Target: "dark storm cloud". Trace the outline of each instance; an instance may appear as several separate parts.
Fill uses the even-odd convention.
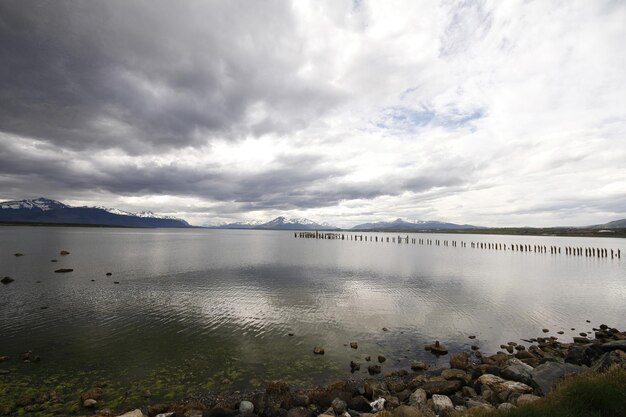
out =
[[[98,2],[85,1],[23,2],[0,2],[0,131],[38,139],[73,149],[121,148],[130,153],[144,152],[162,148],[195,145],[212,137],[233,138],[270,132],[285,133],[305,127],[308,121],[331,109],[340,98],[338,92],[326,85],[314,85],[298,77],[296,73],[302,59],[290,9],[281,2],[199,2],[121,1]]]

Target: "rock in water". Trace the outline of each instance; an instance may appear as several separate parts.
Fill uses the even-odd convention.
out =
[[[468,369],[469,365],[469,356],[467,353],[463,352],[459,352],[452,355],[451,354],[450,360],[450,364],[451,368],[464,370]]]
[[[386,357],[382,355],[378,355],[378,358],[377,358],[380,364],[381,363],[382,363],[386,361]]]
[[[322,355],[324,354],[324,348],[319,346],[315,346],[313,350],[314,355],[315,354]]]
[[[415,371],[425,370],[428,369],[429,365],[423,361],[414,361],[411,365],[411,369]]]
[[[74,270],[70,268],[63,268],[53,271],[56,273],[66,273],[73,272]]]
[[[7,284],[11,283],[15,281],[14,279],[8,276],[6,276],[0,280],[1,283],[6,285]]]
[[[66,250],[62,250],[61,252],[60,250],[60,255],[65,256],[70,254],[70,252]]]
[[[350,347],[353,349],[357,349],[358,347],[358,346],[357,342],[350,342]]]
[[[368,371],[371,375],[378,374],[381,372],[381,368],[380,365],[372,365],[368,366]]]
[[[426,347],[426,349],[432,351],[430,352],[436,355],[443,355],[448,353],[448,350],[446,346],[442,344],[438,341],[435,341],[435,343]]]

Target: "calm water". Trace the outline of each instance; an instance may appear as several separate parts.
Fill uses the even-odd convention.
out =
[[[0,354],[13,357],[0,367],[13,371],[7,377],[18,387],[8,394],[16,396],[21,388],[56,386],[70,397],[100,381],[108,382],[110,391],[131,392],[129,399],[148,387],[154,396],[151,401],[227,387],[253,388],[280,377],[297,384],[324,382],[349,375],[349,360],[364,362],[366,356],[386,355],[383,371],[407,367],[415,359],[437,360],[422,348],[436,338],[454,348],[468,348],[472,333],[484,353],[495,352],[502,342],[540,336],[542,328],[565,331],[564,339],[603,322],[626,329],[626,240],[546,237],[419,235],[413,237],[428,239],[572,246],[589,246],[622,249],[622,260],[453,247],[332,240],[294,239],[293,232],[269,231],[172,230],[0,227],[0,276],[10,275],[17,281],[0,287]],[[24,364],[15,358],[28,349],[41,356],[41,363]],[[315,344],[326,348],[324,357],[311,354]],[[74,268],[71,274],[54,274],[57,268]],[[357,351],[345,345],[357,340]],[[67,256],[58,256],[62,249],[72,252]],[[365,368],[355,376],[366,376]]]

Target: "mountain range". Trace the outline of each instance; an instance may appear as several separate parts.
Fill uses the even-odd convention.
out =
[[[157,227],[178,228],[191,227],[185,220],[168,216],[163,216],[147,211],[133,213],[111,208],[100,207],[72,207],[58,201],[40,197],[42,198],[0,202],[0,221],[6,222],[25,223],[73,224],[136,227]]]
[[[351,228],[354,230],[428,230],[451,229],[478,229],[483,227],[464,224],[462,225],[437,221],[409,220],[404,220],[399,218],[391,221],[383,221],[359,224]]]
[[[326,230],[337,229],[337,227],[324,223],[318,223],[305,218],[289,218],[282,216],[280,216],[272,220],[266,222],[253,220],[253,221],[229,223],[224,225],[212,226],[209,228],[226,229],[259,229],[282,230]]]
[[[623,219],[619,220],[613,221],[603,224],[591,226],[591,228],[598,229],[611,229],[622,228],[626,228],[626,219]]]

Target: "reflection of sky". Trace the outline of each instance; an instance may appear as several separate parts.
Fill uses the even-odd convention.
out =
[[[585,319],[625,328],[626,259],[616,260],[453,247],[367,242],[294,239],[292,232],[244,231],[157,231],[36,229],[3,229],[0,244],[2,264],[17,281],[0,289],[0,333],[17,348],[45,348],[55,340],[59,367],[82,351],[91,358],[129,355],[128,351],[159,361],[163,356],[175,361],[177,355],[224,360],[263,367],[286,359],[307,369],[343,369],[350,360],[380,353],[403,360],[425,355],[421,345],[436,339],[452,344],[468,344],[468,334],[477,334],[477,341],[486,352],[496,351],[500,343],[539,336],[542,328],[567,331],[564,338],[590,328]],[[614,239],[596,239],[494,236],[415,235],[427,239],[582,246],[591,245],[626,250],[626,242]],[[328,351],[323,359],[312,359],[310,349],[320,343]],[[56,264],[49,262],[62,247],[73,253]],[[75,268],[75,273],[61,276],[51,271],[61,265]],[[342,346],[352,340],[360,342],[358,352]],[[17,248],[28,255],[18,259],[10,256]],[[123,340],[136,340],[135,344],[121,345]],[[214,353],[227,345],[228,353]],[[104,277],[106,271],[114,272],[111,278]],[[410,358],[401,355],[411,348]]]

